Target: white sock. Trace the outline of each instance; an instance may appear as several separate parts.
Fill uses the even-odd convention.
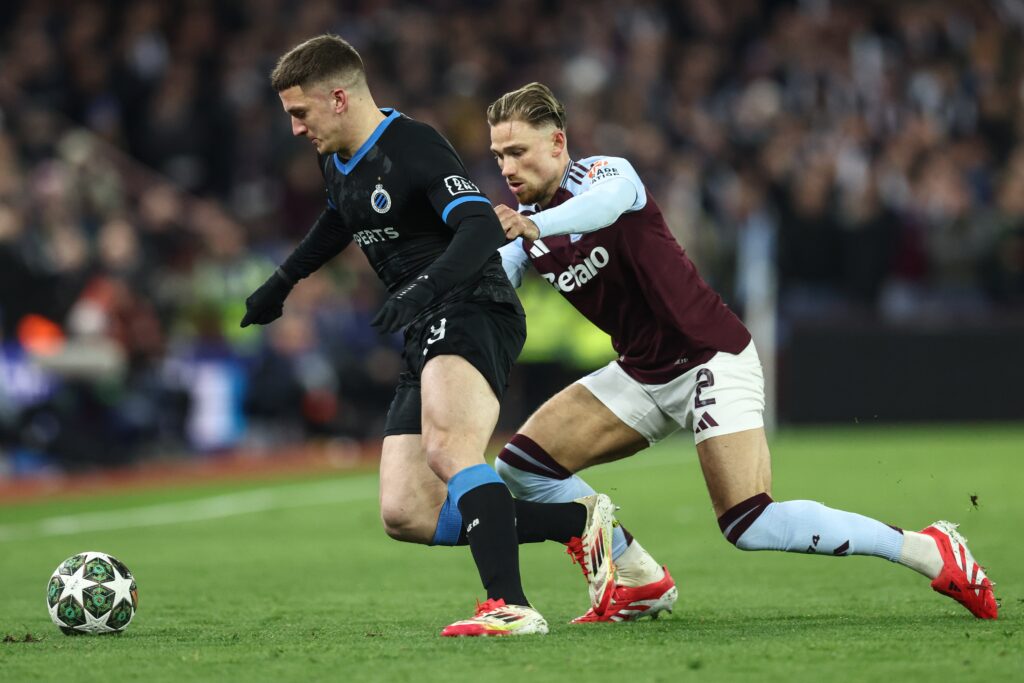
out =
[[[924,575],[930,579],[935,579],[942,570],[943,562],[935,539],[923,533],[904,530],[904,541],[898,562]]]
[[[662,568],[646,550],[642,547],[635,537],[633,541],[619,557],[615,558],[616,576],[616,583],[627,586],[634,587],[656,582],[661,580],[665,575]]]
[[[595,494],[595,490],[578,476],[574,475],[566,479],[551,478],[524,471],[498,459],[495,463],[495,468],[514,496],[523,500],[546,503],[554,503],[571,502],[579,498]],[[627,549],[626,538],[621,528],[617,526],[613,528],[612,559],[617,561]]]

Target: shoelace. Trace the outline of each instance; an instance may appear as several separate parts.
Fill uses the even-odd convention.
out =
[[[504,600],[488,599],[481,604],[478,600],[476,603],[476,611],[474,616],[480,616],[487,613],[505,606]]]
[[[579,537],[572,537],[567,543],[566,553],[571,557],[573,564],[578,564],[581,568],[585,577],[589,577],[589,571],[586,564],[583,550],[582,541]]]

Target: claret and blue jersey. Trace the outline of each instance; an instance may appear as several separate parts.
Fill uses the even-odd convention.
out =
[[[624,370],[640,383],[664,383],[707,360],[719,350],[738,354],[751,340],[743,324],[706,283],[670,231],[659,208],[628,161],[622,158],[598,156],[570,162],[547,211],[608,183],[629,181],[635,191],[634,202],[609,225],[569,234],[557,234],[530,241],[521,239],[501,249],[505,269],[512,283],[518,283],[525,267],[529,264],[589,320],[609,335]],[[539,206],[519,206],[522,214],[538,214]]]

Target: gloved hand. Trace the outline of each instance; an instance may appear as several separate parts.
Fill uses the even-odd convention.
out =
[[[241,327],[244,328],[251,324],[265,325],[279,318],[283,312],[283,303],[293,287],[293,283],[288,281],[278,268],[261,286],[246,299],[246,313],[241,322]]]
[[[393,333],[411,322],[434,298],[435,294],[432,282],[427,275],[421,275],[387,300],[371,323],[383,333]]]

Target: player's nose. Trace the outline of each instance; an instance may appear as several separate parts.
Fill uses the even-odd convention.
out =
[[[300,136],[305,135],[308,129],[302,122],[297,119],[293,117],[292,120],[292,131],[294,136]]]
[[[502,161],[502,165],[501,172],[504,177],[508,178],[514,175],[516,171],[516,167],[513,161],[507,159]]]

